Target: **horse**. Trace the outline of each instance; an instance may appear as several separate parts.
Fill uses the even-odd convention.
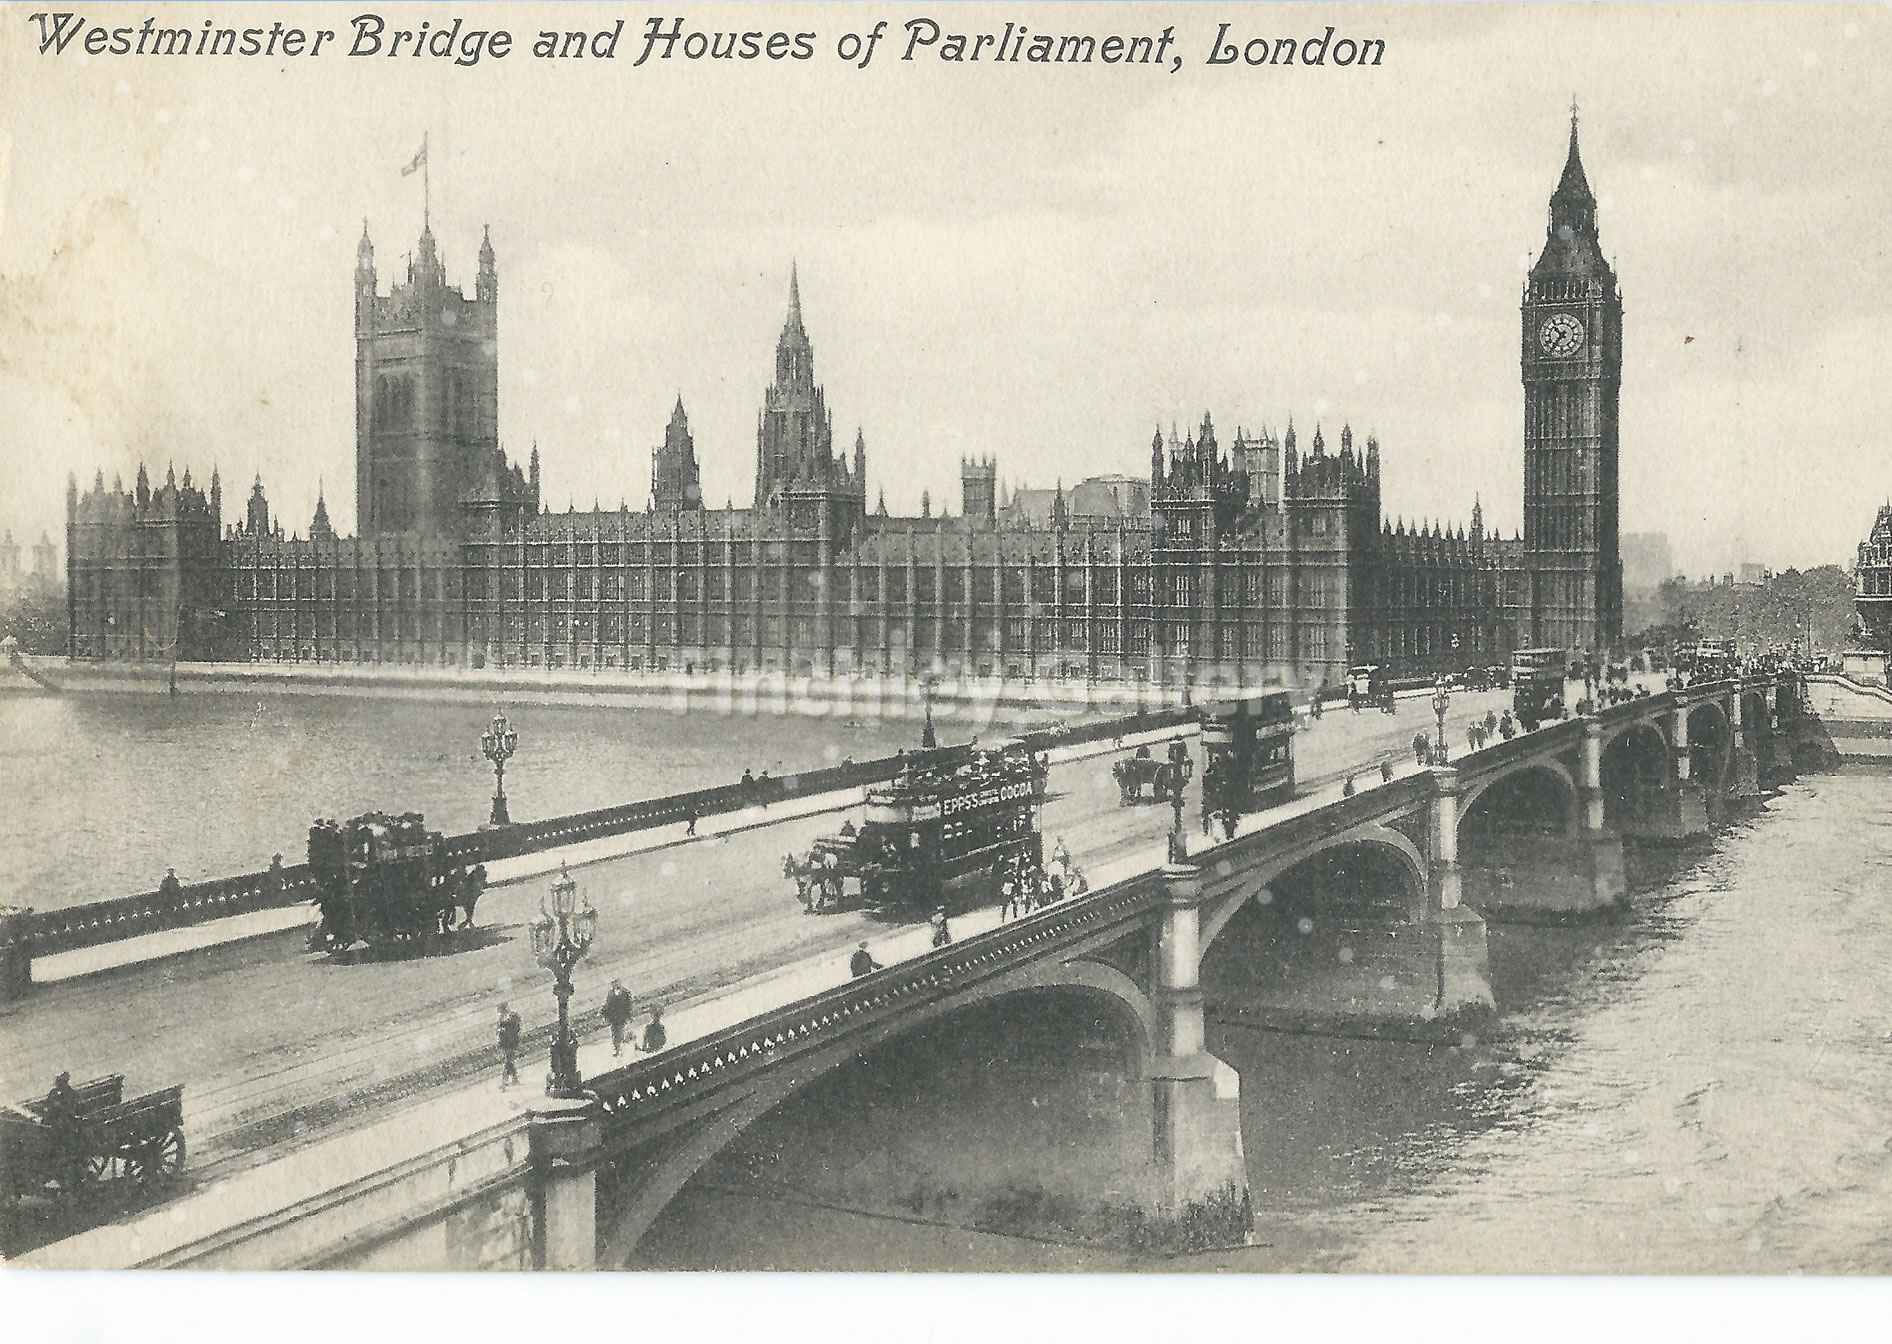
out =
[[[462,914],[457,927],[462,930],[473,927],[473,918],[476,905],[484,890],[487,878],[485,867],[482,863],[472,869],[456,871],[451,891],[455,905]],[[451,908],[448,913],[448,926],[452,927]]]
[[[797,895],[804,907],[804,913],[811,914],[815,912],[815,907],[809,893],[813,871],[812,865],[806,860],[799,860],[792,852],[784,856],[783,865],[783,876],[795,882],[797,887]]]

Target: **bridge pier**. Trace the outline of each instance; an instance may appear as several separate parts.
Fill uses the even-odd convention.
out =
[[[1743,741],[1744,734],[1738,728],[1735,733],[1735,740],[1729,785],[1729,795],[1736,799],[1754,798],[1761,794],[1759,762],[1755,751]]]
[[[1432,1004],[1421,1006],[1420,1015],[1426,1018],[1453,1018],[1482,1015],[1496,1010],[1490,979],[1486,922],[1477,912],[1463,904],[1463,875],[1458,854],[1460,776],[1456,767],[1446,766],[1432,768],[1433,796],[1429,814],[1428,902],[1418,930],[1423,957],[1434,968]]]
[[[597,1168],[603,1149],[603,1129],[596,1102],[546,1099],[535,1106],[529,1117],[529,1146],[533,1178],[533,1244],[535,1268],[556,1271],[592,1270],[598,1267]]]
[[[1152,996],[1159,1023],[1161,1052],[1149,1060],[1154,1177],[1148,1203],[1160,1214],[1175,1216],[1193,1203],[1231,1194],[1246,1200],[1248,1188],[1241,1141],[1238,1075],[1205,1049],[1204,995],[1200,985],[1202,880],[1199,869],[1185,864],[1164,868],[1166,903],[1157,935],[1155,983]]]
[[[1759,741],[1756,745],[1760,783],[1764,789],[1774,789],[1794,781],[1798,774],[1783,724],[1774,709],[1770,698],[1763,714]]]

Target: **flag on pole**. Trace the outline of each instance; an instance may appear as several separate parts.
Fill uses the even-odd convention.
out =
[[[411,175],[427,164],[427,146],[424,139],[423,144],[411,160],[402,170],[402,177]]]

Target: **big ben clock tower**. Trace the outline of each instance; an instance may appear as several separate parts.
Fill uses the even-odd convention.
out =
[[[1622,590],[1619,533],[1618,409],[1621,371],[1621,300],[1614,274],[1600,250],[1594,200],[1579,155],[1576,111],[1573,105],[1568,153],[1559,185],[1552,196],[1546,242],[1526,284],[1522,302],[1522,375],[1525,393],[1523,539],[1530,589],[1529,643],[1580,652],[1603,651],[1622,634]]]

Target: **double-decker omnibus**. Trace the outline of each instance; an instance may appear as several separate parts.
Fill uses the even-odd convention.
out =
[[[1533,731],[1543,722],[1561,719],[1565,713],[1564,695],[1567,654],[1562,648],[1516,649],[1512,655],[1513,713],[1526,731]]]
[[[1294,797],[1295,781],[1292,745],[1295,717],[1289,692],[1269,692],[1240,700],[1204,706],[1200,712],[1201,738],[1205,756],[1203,808],[1207,815],[1243,814],[1285,802]]]
[[[798,880],[809,912],[859,905],[922,910],[994,900],[1007,872],[1032,873],[1043,868],[1039,817],[1047,776],[1045,760],[1020,741],[989,750],[976,750],[957,767],[920,767],[867,790],[864,823],[856,833],[849,824],[838,835],[818,839],[804,861],[787,860],[784,874]]]
[[[1703,639],[1697,644],[1694,659],[1692,679],[1701,682],[1725,680],[1735,676],[1738,665],[1738,642],[1734,639]]]

